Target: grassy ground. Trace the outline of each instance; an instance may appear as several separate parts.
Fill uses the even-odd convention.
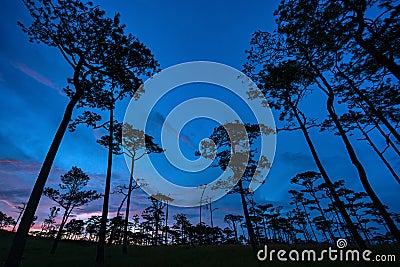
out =
[[[185,266],[249,266],[351,266],[400,266],[400,250],[398,246],[378,247],[370,248],[374,253],[387,254],[396,254],[397,263],[381,263],[371,262],[371,264],[350,262],[321,262],[317,263],[307,262],[278,262],[276,258],[273,262],[266,261],[260,263],[256,258],[255,253],[249,247],[228,245],[191,247],[181,246],[155,247],[130,247],[128,255],[123,255],[120,246],[116,246],[106,247],[106,266],[111,266],[125,267],[132,266],[138,267],[147,266],[172,266],[176,267]],[[24,267],[36,267],[58,266],[56,267],[94,266],[94,262],[96,251],[96,244],[84,242],[78,242],[64,241],[59,244],[58,250],[55,255],[50,255],[51,240],[29,238],[22,263]],[[0,265],[2,266],[8,251],[12,238],[12,234],[7,232],[0,231]],[[271,245],[267,249],[284,249],[288,251],[296,248],[300,250],[313,248],[310,246],[305,247],[299,246]],[[319,251],[322,248],[314,248]]]

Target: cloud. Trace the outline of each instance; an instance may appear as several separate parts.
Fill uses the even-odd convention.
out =
[[[33,174],[37,175],[43,163],[35,161],[25,160],[6,158],[0,158],[0,173],[4,174],[9,173],[16,173]],[[60,174],[60,175],[64,173],[64,169],[60,168],[56,166],[52,166],[52,176]]]
[[[280,158],[276,160],[283,160],[284,163],[292,166],[298,169],[308,170],[309,169],[315,169],[315,163],[311,155],[301,152],[283,152],[285,153],[281,153]]]
[[[25,65],[25,64],[17,62],[11,62],[11,65],[15,68],[19,70],[25,74],[32,78],[38,82],[44,85],[57,91],[60,95],[65,96],[57,85],[47,78],[41,74]],[[1,79],[1,75],[0,77]]]
[[[171,134],[176,137],[191,148],[195,148],[196,147],[188,136],[181,133],[179,133],[167,122],[165,120],[164,116],[158,112],[156,112],[150,116],[148,122],[150,126],[153,131],[156,130],[161,129],[163,126],[163,130],[170,134]]]

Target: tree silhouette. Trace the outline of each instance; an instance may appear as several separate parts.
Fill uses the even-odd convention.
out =
[[[58,232],[51,249],[51,254],[54,254],[57,248],[59,240],[61,239],[63,229],[72,211],[76,208],[86,205],[92,201],[101,198],[101,195],[94,190],[84,190],[87,184],[90,179],[80,168],[73,166],[70,171],[65,174],[61,176],[61,182],[58,186],[58,190],[50,187],[46,187],[43,194],[58,204],[64,209],[64,212]]]
[[[55,237],[56,233],[57,233],[55,223],[56,223],[55,218],[57,217],[60,210],[61,209],[55,206],[50,208],[50,212],[48,216],[44,221],[42,224],[42,228],[41,233],[42,234],[46,236],[50,236]]]
[[[83,220],[72,219],[67,223],[65,224],[65,228],[67,236],[67,239],[76,239],[80,236],[82,235],[84,228],[84,224],[85,224]]]
[[[237,227],[238,223],[242,222],[243,216],[239,215],[227,214],[224,218],[224,222],[225,222],[230,226],[234,233],[235,241],[237,243],[239,243]]]
[[[319,216],[314,218],[314,222],[318,229],[320,229],[327,241],[329,240],[326,232],[328,233],[330,238],[333,243],[336,239],[331,229],[331,224],[328,220],[324,210],[321,205],[319,196],[317,196],[318,187],[315,183],[321,178],[321,174],[310,171],[298,174],[291,179],[291,183],[300,185],[306,188],[300,191],[307,192],[313,199],[307,199],[306,202],[309,206],[309,208],[317,210],[319,212]]]
[[[319,52],[313,54],[313,60],[317,56],[325,55],[324,59],[317,61],[323,64],[330,64],[337,59],[341,62],[333,67],[336,75],[345,80],[347,84],[342,90],[350,91],[350,94],[359,96],[357,101],[365,102],[372,114],[376,117],[387,127],[396,139],[400,142],[400,135],[386,117],[390,117],[390,112],[386,112],[396,101],[391,106],[387,103],[394,97],[393,90],[398,91],[396,87],[390,86],[392,93],[383,95],[387,90],[380,90],[386,86],[380,86],[376,88],[369,86],[368,90],[362,90],[358,88],[367,81],[374,84],[374,79],[381,81],[391,74],[400,79],[399,65],[395,64],[399,54],[396,43],[396,36],[394,32],[399,23],[399,10],[393,6],[393,1],[388,1],[382,5],[372,1],[344,2],[309,2],[303,0],[295,2],[283,1],[275,13],[278,19],[278,31],[282,34],[289,36],[291,45],[301,49],[297,51],[312,49]],[[376,16],[372,17],[365,16],[368,11],[373,9]],[[345,75],[345,70],[353,76]],[[352,100],[351,96],[345,100]],[[299,42],[303,44],[300,48]],[[373,88],[373,92],[368,92]],[[385,104],[381,101],[385,99]]]
[[[160,148],[157,144],[153,142],[153,137],[146,135],[142,130],[134,129],[132,125],[124,123],[122,127],[122,145],[124,148],[124,152],[127,156],[131,158],[131,168],[127,198],[127,203],[125,211],[125,222],[123,248],[123,253],[127,255],[127,227],[128,223],[130,206],[131,196],[132,191],[134,187],[133,183],[134,177],[134,163],[145,155],[152,153],[162,153],[164,150]]]
[[[376,194],[369,182],[367,174],[343,126],[335,109],[335,104],[337,93],[344,87],[335,85],[336,80],[329,77],[340,76],[340,65],[344,56],[345,46],[342,39],[328,38],[321,43],[320,28],[306,27],[301,27],[304,20],[300,22],[299,15],[303,15],[305,5],[311,10],[315,10],[321,7],[317,2],[313,3],[302,1],[299,6],[292,2],[282,3],[277,12],[279,17],[278,24],[278,32],[282,34],[287,44],[286,56],[294,59],[304,69],[308,70],[308,77],[313,85],[320,89],[326,96],[326,106],[329,116],[344,144],[351,162],[357,170],[360,181],[376,207],[380,212],[394,237],[400,244],[400,232],[379,198]],[[382,121],[391,132],[396,139],[400,142],[400,136],[390,123]],[[382,58],[373,56],[376,62],[386,67],[396,76],[396,72],[388,65],[383,63]],[[355,39],[361,47],[366,48],[359,42],[362,38],[359,31],[364,27],[360,27],[355,35]],[[337,31],[336,27],[331,24],[323,24],[324,30],[331,31]],[[357,23],[362,23],[359,16],[363,11],[355,9],[350,12],[357,12]],[[375,69],[362,70],[378,73],[379,71]],[[360,6],[364,6],[367,3],[364,0]],[[374,55],[371,51],[366,50],[369,55]],[[353,88],[352,83],[348,81],[350,87]],[[366,6],[360,9],[365,11]],[[373,106],[370,106],[370,110],[373,111]],[[374,115],[381,119],[379,114]],[[303,16],[305,20],[309,16]],[[337,24],[336,16],[334,20]]]
[[[244,125],[236,121],[215,128],[209,138],[214,142],[215,147],[209,145],[209,144],[202,142],[201,147],[201,156],[205,157],[209,157],[212,150],[216,149],[216,162],[221,169],[225,171],[228,167],[233,172],[233,176],[222,184],[217,184],[215,189],[223,188],[227,190],[232,189],[229,193],[239,193],[240,196],[250,242],[253,249],[257,248],[257,241],[250,217],[246,198],[251,192],[244,187],[243,183],[249,183],[253,179],[257,178],[260,174],[256,167],[269,168],[270,164],[263,154],[258,160],[255,160],[257,150],[254,146],[254,143],[259,136],[273,133],[273,130],[264,125],[244,124]]]
[[[12,230],[12,232],[14,232],[17,225],[24,211],[26,206],[26,202],[22,202],[20,206],[16,206],[16,207],[19,211],[18,215],[17,220],[16,220]]]
[[[151,196],[154,198],[164,203],[165,205],[165,217],[164,236],[164,244],[168,244],[168,233],[169,229],[168,222],[169,208],[169,204],[171,201],[172,203],[174,199],[170,197],[160,193],[156,193],[158,194]],[[158,149],[156,150],[161,152],[162,150],[158,148]]]
[[[189,220],[187,218],[185,214],[180,213],[173,216],[175,223],[173,226],[174,229],[178,229],[179,231],[179,241],[177,241],[181,244],[187,244],[188,242],[188,229],[190,228],[191,224]]]
[[[98,237],[100,229],[101,220],[101,216],[97,216],[95,215],[88,218],[86,223],[86,227],[85,231],[89,234],[89,240],[92,241],[98,241]]]
[[[153,197],[149,197],[149,198],[151,202],[151,206],[147,207],[142,213],[142,217],[146,220],[151,228],[152,234],[152,244],[156,246],[159,244],[160,237],[159,232],[161,229],[161,225],[164,214],[164,213],[162,209],[164,208],[165,204],[161,202],[157,199]]]
[[[8,216],[4,213],[1,210],[0,213],[0,229],[3,229],[15,224],[15,220],[10,216]]]
[[[76,105],[83,106],[93,101],[93,93],[101,91],[106,85],[105,81],[109,77],[114,77],[114,82],[126,84],[126,80],[131,78],[137,81],[136,75],[147,74],[148,67],[156,65],[149,50],[135,38],[131,35],[125,36],[124,31],[125,26],[120,24],[118,14],[112,19],[105,17],[105,12],[101,10],[90,2],[86,3],[76,0],[69,1],[63,0],[48,1],[44,0],[33,1],[29,0],[22,0],[34,21],[29,27],[19,23],[22,29],[28,36],[31,42],[41,43],[57,49],[73,71],[72,77],[68,81],[69,85],[63,90],[70,99],[59,126],[45,158],[30,196],[25,210],[5,263],[6,267],[15,267],[19,265],[24,249],[28,233],[54,160]],[[115,79],[116,75],[121,79]],[[98,261],[103,263],[104,259]],[[126,58],[121,58],[122,54]]]
[[[121,210],[126,200],[128,195],[126,191],[128,191],[128,187],[125,185],[118,185],[117,188],[117,190],[112,193],[116,193],[124,195],[123,196],[123,197],[117,211],[116,217],[110,220],[117,220],[122,219]],[[117,234],[118,229],[119,225],[118,223],[112,223],[112,225],[109,239],[108,240],[108,245],[114,244],[113,243]]]

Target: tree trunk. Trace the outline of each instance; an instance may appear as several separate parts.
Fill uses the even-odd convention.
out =
[[[211,228],[213,229],[214,228],[213,219],[213,213],[212,206],[212,202],[211,199],[209,204],[210,212],[210,218]]]
[[[233,219],[232,221],[233,228],[234,230],[235,239],[236,245],[238,242],[238,235],[237,230],[236,223]]]
[[[215,242],[214,224],[213,223],[213,215],[212,202],[210,198],[209,209],[210,207],[210,220],[212,232],[212,244],[216,243]]]
[[[376,109],[374,104],[368,99],[361,90],[359,90],[352,80],[348,77],[343,72],[339,71],[339,76],[340,76],[345,79],[352,89],[368,106],[372,114],[376,116],[387,128],[393,135],[397,140],[399,143],[400,141],[400,135],[397,131],[391,124],[384,116],[381,111],[380,111]]]
[[[132,189],[133,178],[134,168],[134,161],[135,161],[134,157],[132,157],[131,166],[130,180],[129,183],[127,199],[125,214],[124,228],[123,237],[123,254],[127,254],[128,239],[127,238],[128,234],[129,214],[130,208],[130,204]]]
[[[153,243],[156,247],[158,244],[158,238],[159,222],[159,218],[157,215],[155,222],[155,233],[153,239]]]
[[[108,245],[111,245],[113,242],[115,238],[115,233],[117,226],[114,226],[111,231],[110,238],[108,242]],[[126,201],[127,195],[125,195],[121,202],[120,206],[118,208],[117,213],[117,217],[121,216],[120,215],[120,212],[125,201]]]
[[[395,143],[391,140],[390,136],[383,131],[382,126],[381,128],[378,122],[374,120],[373,122],[375,126],[375,127],[385,139],[385,140],[390,147],[395,151],[398,156],[400,156],[400,151],[397,147]]]
[[[398,243],[400,244],[400,233],[397,227],[384,206],[378,197],[375,193],[368,180],[366,172],[364,168],[358,158],[347,136],[345,131],[339,121],[337,114],[335,113],[333,104],[334,102],[334,95],[328,83],[324,78],[320,76],[324,83],[324,84],[328,89],[330,93],[328,94],[327,105],[328,112],[332,119],[345,145],[347,151],[352,163],[356,168],[359,175],[359,178],[364,188],[364,189],[371,199],[373,203],[380,213],[389,228],[391,233]]]
[[[12,232],[14,232],[17,225],[25,209],[25,203],[23,203],[23,207],[19,213],[18,217],[13,227]]]
[[[108,212],[109,200],[110,191],[111,183],[112,158],[113,152],[113,130],[114,132],[113,123],[114,118],[113,113],[113,106],[110,110],[110,115],[109,138],[109,144],[108,155],[107,168],[105,188],[102,213],[101,222],[99,233],[96,260],[97,265],[101,266],[104,265],[105,248],[106,228]]]
[[[381,65],[391,72],[400,82],[400,66],[395,63],[395,61],[388,58],[377,50],[376,47],[369,42],[364,40],[361,35],[357,34],[356,33],[355,38],[356,42],[369,54]]]
[[[166,203],[166,211],[165,226],[165,245],[169,244],[168,243],[168,210],[169,212],[168,208],[169,210],[168,200]]]
[[[318,198],[313,190],[315,189],[313,188],[310,193],[314,199],[317,206],[318,211],[320,212],[321,216],[326,224],[327,226],[329,223],[325,213],[320,204],[319,198]],[[330,237],[333,243],[335,241],[335,237],[330,226],[329,227],[327,230]]]
[[[256,250],[257,248],[257,241],[255,235],[254,230],[249,214],[247,206],[247,203],[245,198],[244,191],[241,178],[240,180],[239,178],[238,184],[240,192],[241,199],[243,211],[244,213],[246,224],[249,237],[250,244],[253,250]]]
[[[363,36],[365,27],[365,22],[364,15],[366,11],[367,4],[365,0],[362,0],[362,8],[360,8],[354,4],[348,1],[342,1],[351,5],[353,9],[352,11],[356,13],[355,21],[358,25],[358,28],[354,35],[355,41],[373,58],[382,66],[389,70],[399,81],[400,79],[400,66],[396,64],[396,62],[379,51],[377,49],[374,45],[372,40],[367,40],[369,41],[364,40]],[[370,31],[373,35],[375,33]],[[374,37],[376,38],[376,34]]]
[[[306,221],[307,221],[310,227],[310,228],[315,240],[315,242],[318,242],[318,239],[315,232],[311,221],[309,215],[305,206],[303,202],[301,204],[303,208],[304,213],[306,217]]]
[[[15,235],[7,258],[3,267],[15,267],[19,266],[22,257],[29,231],[45,185],[58,150],[71,118],[75,106],[81,97],[81,93],[76,93],[71,99],[67,105],[61,122],[54,137],[46,156],[28,201],[17,231]]]
[[[400,184],[400,178],[395,171],[388,161],[387,161],[382,152],[381,153],[375,144],[374,144],[372,140],[369,136],[367,132],[365,132],[365,131],[357,121],[357,126],[364,136],[366,140],[371,146],[373,149],[378,155],[382,161],[388,169],[397,182],[398,183]]]
[[[340,213],[345,221],[348,228],[358,246],[363,249],[367,248],[365,243],[358,231],[356,226],[354,224],[346,210],[344,204],[337,194],[334,188],[333,184],[326,171],[321,161],[313,143],[306,127],[298,112],[297,107],[294,106],[292,102],[290,102],[292,109],[302,131],[310,150],[317,167],[323,178],[327,186],[327,187],[335,201],[334,205],[338,207]]]
[[[200,200],[199,213],[199,223],[201,226],[202,222],[202,203]]]
[[[69,207],[67,207],[64,214],[58,231],[56,237],[53,242],[52,248],[51,249],[50,254],[55,254],[56,250],[58,246],[59,241],[61,240],[62,232],[63,229],[65,225],[68,218],[68,216],[69,210],[68,212]]]

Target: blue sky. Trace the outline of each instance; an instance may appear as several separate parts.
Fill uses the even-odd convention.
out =
[[[20,1],[4,0],[0,12],[0,31],[2,38],[0,42],[0,114],[1,121],[0,134],[0,209],[15,217],[17,212],[12,207],[27,199],[68,100],[60,91],[71,71],[56,50],[41,45],[31,44],[17,26],[18,20],[28,24],[30,20],[28,13]],[[120,12],[122,21],[127,25],[127,31],[131,32],[150,48],[163,68],[188,61],[203,60],[220,62],[241,70],[245,60],[245,50],[249,48],[251,34],[258,29],[274,30],[273,10],[277,7],[277,1],[196,1],[168,1],[126,0],[122,1],[93,1],[107,11],[107,15],[111,16],[116,12]],[[301,134],[291,132],[278,135],[276,157],[265,184],[256,193],[256,200],[275,203],[287,206],[289,181],[296,173],[317,169]],[[66,133],[49,178],[48,185],[58,184],[59,176],[75,165],[80,167],[92,177],[91,186],[101,191],[105,179],[107,152],[94,141],[102,135],[101,131],[79,127],[75,133]],[[311,135],[330,175],[334,180],[345,179],[349,187],[355,190],[362,190],[355,171],[351,164],[338,137],[328,133],[320,133],[314,130]],[[368,146],[355,140],[356,135],[353,139],[357,151],[368,172],[371,183],[383,202],[396,211],[400,210],[398,194],[400,188]],[[212,123],[199,120],[187,125],[182,133],[187,138],[184,153],[188,155],[197,148],[198,142],[213,130],[205,128]],[[239,197],[230,195],[214,203],[217,209],[215,216],[221,218],[226,213],[241,213]],[[113,185],[124,183],[130,174],[122,157],[116,157],[113,172]],[[317,94],[303,105],[304,111],[318,115],[325,115],[324,97]],[[137,191],[131,208],[133,213],[147,205],[145,193]],[[38,211],[39,221],[43,220],[52,204],[43,197]],[[100,213],[101,205],[100,201],[84,209],[84,216]],[[189,213],[195,222],[198,209],[182,209],[174,208],[175,212]],[[113,195],[109,212],[114,212],[119,203],[120,196]],[[117,118],[122,119],[128,100],[118,105]],[[398,171],[400,160],[388,154]],[[178,96],[174,101],[187,98]],[[212,89],[203,88],[205,93]],[[383,140],[376,141],[383,146]]]

